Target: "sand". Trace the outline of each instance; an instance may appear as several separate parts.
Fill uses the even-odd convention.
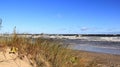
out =
[[[28,57],[23,57],[25,58],[21,60],[18,56],[18,55],[17,51],[15,54],[11,53],[9,55],[10,50],[11,49],[7,47],[5,48],[0,48],[0,67],[33,67],[30,63],[28,59],[26,58]]]
[[[110,54],[100,53],[92,52],[82,51],[72,50],[73,54],[74,55],[78,57],[79,57],[79,62],[85,64],[86,66],[86,64],[91,62],[91,60],[95,62],[96,65],[97,63],[97,66],[95,67],[120,67],[120,55],[116,55]],[[22,59],[20,59],[20,56],[19,58],[17,51],[15,54],[11,53],[8,52],[10,52],[10,48],[8,47],[1,48],[0,46],[0,67],[33,67],[30,63],[30,62],[26,56]],[[43,58],[42,57],[41,55],[41,61],[45,63],[46,65],[46,67],[52,67],[48,64],[50,63],[45,62]]]
[[[86,64],[90,62],[88,61],[92,61],[90,60],[94,61],[97,66],[95,67],[120,67],[120,55],[109,54],[103,53],[92,52],[84,51],[74,50],[73,53],[75,56],[80,57],[80,60],[85,59],[83,60],[85,60],[84,63]],[[82,56],[82,59],[81,58]]]

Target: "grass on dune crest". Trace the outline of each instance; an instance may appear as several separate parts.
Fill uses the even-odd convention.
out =
[[[18,54],[20,59],[21,59],[26,56],[29,60],[32,66],[33,64],[33,67],[86,67],[84,62],[86,59],[87,58],[77,57],[76,56],[72,54],[72,50],[68,49],[66,49],[67,47],[67,45],[60,44],[60,42],[53,39],[52,39],[36,38],[36,39],[24,37],[21,37],[16,34],[16,31],[15,33],[14,31],[13,36],[6,38],[2,38],[1,36],[0,40],[0,44],[4,44],[2,45],[12,47],[18,48]],[[89,66],[86,66],[89,67],[95,67],[95,63],[92,63],[93,61],[89,63]]]
[[[65,46],[64,44],[64,46],[57,41],[55,41],[51,39],[38,38],[34,39],[25,37],[22,37],[18,36],[15,32],[12,37],[6,38],[2,38],[1,36],[0,40],[0,44],[4,44],[4,46],[14,47],[18,48],[18,53],[21,59],[23,58],[21,57],[27,56],[31,63],[31,65],[39,67],[41,66],[42,67],[67,67],[65,66],[69,64],[67,63],[71,64],[73,63],[69,63],[70,61],[70,59],[72,56],[70,52],[70,50],[66,49],[67,45]]]

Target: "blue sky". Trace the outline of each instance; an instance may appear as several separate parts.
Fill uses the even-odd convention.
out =
[[[12,33],[13,31],[13,29],[16,25],[17,32],[22,33],[47,33],[54,34],[59,33],[64,34],[68,33],[70,34],[93,33],[120,33],[120,0],[0,0],[0,17],[2,20],[2,27],[0,31],[2,33]]]

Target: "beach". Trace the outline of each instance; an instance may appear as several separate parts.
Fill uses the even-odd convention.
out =
[[[92,52],[79,50],[75,50],[74,49],[73,54],[79,57],[80,58],[84,58],[84,60],[82,60],[84,64],[85,62],[86,64],[92,62],[90,61],[95,61],[93,63],[97,65],[94,67],[120,67],[120,55],[109,54],[103,53]],[[81,59],[78,61],[81,62]],[[85,64],[82,65],[85,66]]]

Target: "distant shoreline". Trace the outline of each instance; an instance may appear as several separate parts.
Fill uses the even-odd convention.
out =
[[[120,34],[16,34],[21,37],[32,38],[42,38],[40,37],[45,38],[61,39],[78,39],[90,41],[107,41],[120,42]],[[0,37],[11,37],[14,35],[12,34],[0,34]]]

